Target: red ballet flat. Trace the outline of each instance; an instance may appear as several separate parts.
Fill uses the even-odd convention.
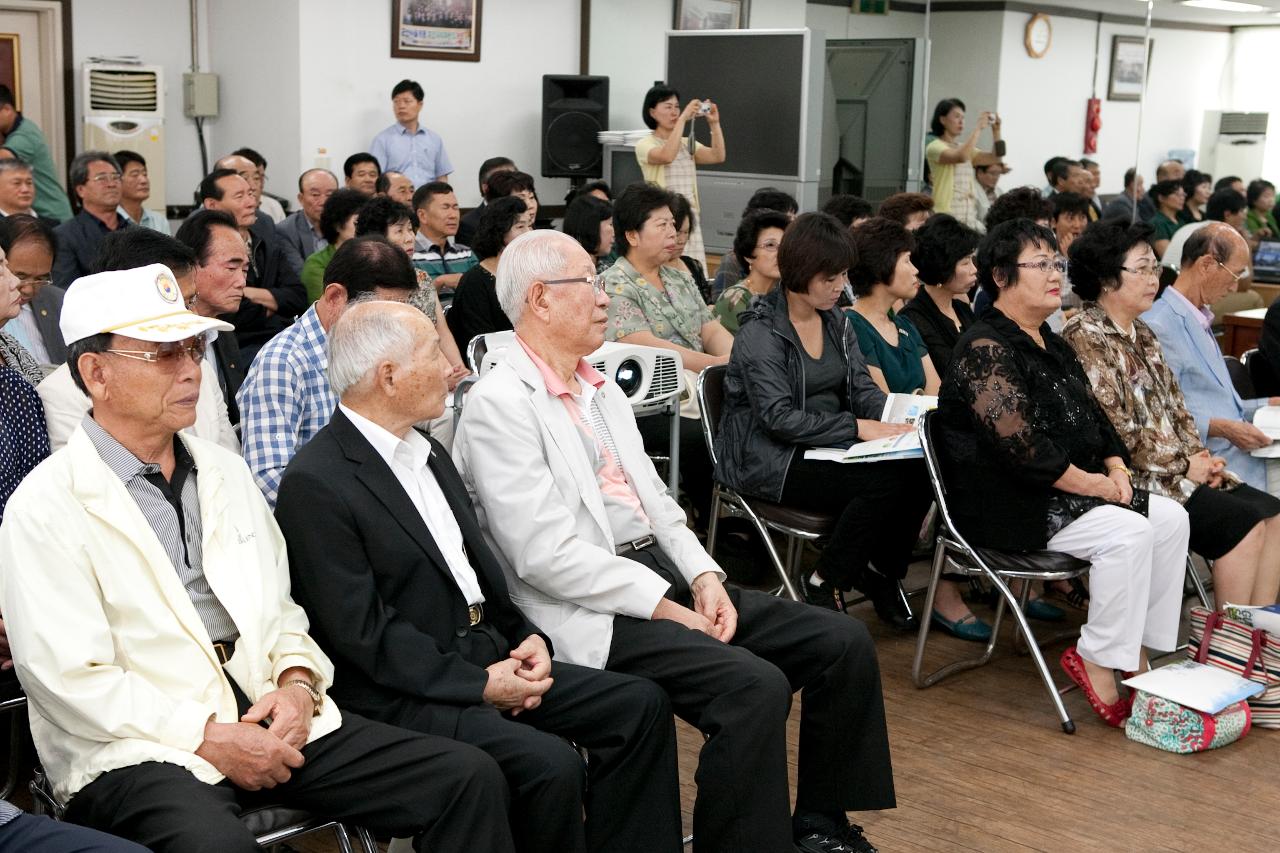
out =
[[[1065,672],[1081,689],[1093,710],[1107,725],[1118,728],[1123,726],[1131,710],[1131,699],[1127,696],[1121,696],[1115,703],[1107,704],[1102,701],[1094,689],[1090,681],[1082,659],[1073,645],[1062,653],[1060,664]]]

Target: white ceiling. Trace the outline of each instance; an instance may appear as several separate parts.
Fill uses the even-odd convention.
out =
[[[1280,18],[1267,13],[1245,13],[1217,11],[1184,6],[1171,0],[1154,0],[1153,19],[1160,20],[1193,22],[1223,26],[1265,25],[1280,26]],[[1044,0],[1047,7],[1057,6],[1137,17],[1146,17],[1146,0]],[[1280,0],[1243,0],[1264,7],[1280,14]],[[943,5],[950,0],[933,0],[935,6]]]

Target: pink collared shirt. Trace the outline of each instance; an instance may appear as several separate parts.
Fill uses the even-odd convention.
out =
[[[1214,317],[1212,310],[1207,307],[1197,307],[1183,294],[1174,287],[1171,286],[1167,289],[1172,293],[1174,297],[1181,300],[1186,306],[1190,307],[1196,316],[1200,324],[1205,331],[1212,334],[1211,329]]]

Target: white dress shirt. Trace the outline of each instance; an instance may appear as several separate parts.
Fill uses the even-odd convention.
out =
[[[465,553],[463,536],[448,502],[429,465],[431,444],[411,427],[402,439],[344,405],[338,404],[341,410],[386,463],[414,505],[446,560],[449,570],[468,604],[484,603],[484,599],[475,571]]]

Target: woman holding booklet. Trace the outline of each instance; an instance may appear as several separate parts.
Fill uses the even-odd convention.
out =
[[[1070,248],[1070,276],[1074,289],[1085,301],[1085,309],[1066,323],[1062,334],[1080,360],[1095,396],[1130,453],[1134,484],[1180,502],[1189,514],[1191,549],[1213,563],[1214,588],[1217,604],[1274,604],[1280,589],[1280,500],[1245,483],[1226,468],[1225,459],[1211,455],[1202,442],[1194,420],[1154,333],[1138,317],[1152,306],[1157,291],[1160,266],[1148,243],[1151,227],[1141,223],[1130,226],[1104,221],[1090,225]]]
[[[835,513],[839,516],[826,548],[802,586],[809,603],[844,609],[840,592],[855,587],[867,594],[881,620],[906,631],[916,626],[895,585],[904,575],[932,496],[921,458],[846,464],[804,458],[808,448],[839,446],[911,432],[911,425],[880,422],[887,396],[870,377],[850,322],[836,307],[849,270],[858,258],[848,230],[826,213],[800,215],[785,232],[778,251],[780,287],[757,299],[744,314],[728,365],[721,425],[716,441],[717,479],[747,495],[799,508]]]
[[[957,530],[974,546],[1010,551],[1057,551],[1090,562],[1089,614],[1076,645],[1063,652],[1061,666],[1083,690],[1092,708],[1110,725],[1121,726],[1130,709],[1116,681],[1116,672],[1146,668],[1145,647],[1168,651],[1176,647],[1189,531],[1188,515],[1176,501],[1133,487],[1125,445],[1090,392],[1089,380],[1071,348],[1047,326],[1047,318],[1058,309],[1066,260],[1059,255],[1052,230],[1021,218],[996,225],[980,244],[977,255],[979,284],[994,304],[960,339],[940,394],[936,437]]]

